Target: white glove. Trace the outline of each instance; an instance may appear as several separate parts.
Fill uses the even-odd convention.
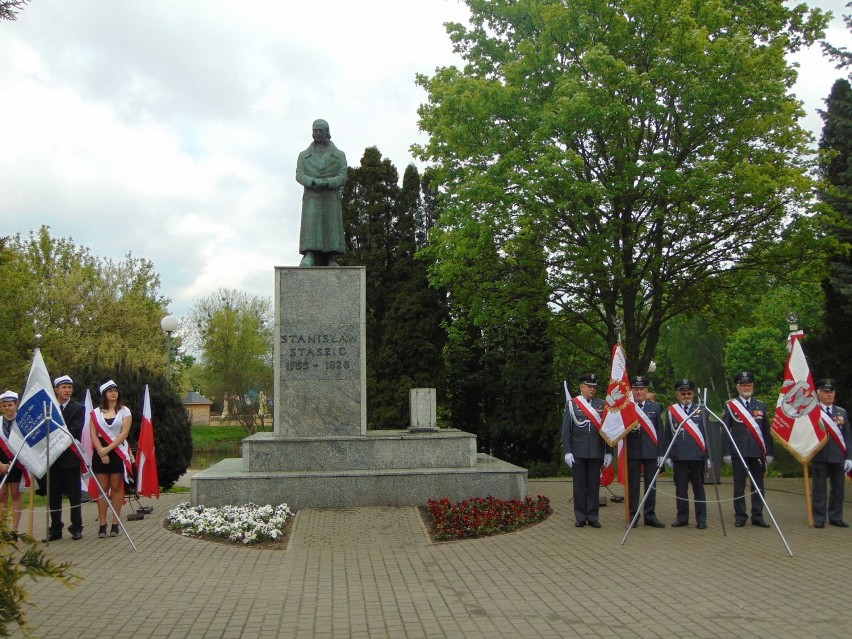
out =
[[[713,467],[713,465],[712,460],[708,458],[706,461],[706,468],[708,472],[712,471]]]
[[[730,455],[724,455],[722,459],[724,464],[729,466],[732,462],[732,456]]]
[[[570,467],[572,467],[575,461],[574,455],[571,453],[566,453],[564,457],[566,464]]]
[[[668,457],[665,461],[665,464],[670,468],[674,467],[673,466],[673,463],[671,459],[669,458]]]
[[[844,464],[844,470],[847,474],[848,473],[852,470],[852,460],[846,460]]]
[[[663,457],[657,457],[657,466],[662,468],[664,461]]]
[[[770,455],[767,455],[766,458],[766,462],[767,466],[770,464],[772,464],[774,460],[774,456]]]
[[[604,467],[607,467],[611,465],[612,461],[612,454],[608,453],[607,452],[604,456],[603,463]]]

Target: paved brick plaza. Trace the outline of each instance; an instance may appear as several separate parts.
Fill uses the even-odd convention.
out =
[[[50,554],[59,561],[72,561],[85,581],[73,590],[45,580],[25,583],[33,599],[28,615],[35,637],[211,637],[511,637],[848,637],[852,630],[852,528],[808,529],[802,480],[767,480],[769,503],[796,556],[789,558],[776,529],[734,528],[731,502],[723,504],[728,536],[723,538],[716,504],[710,504],[707,530],[638,527],[623,547],[624,505],[612,504],[601,510],[602,529],[574,528],[569,481],[530,481],[530,494],[548,494],[557,512],[544,523],[517,533],[485,539],[437,544],[429,542],[415,508],[370,508],[343,510],[305,510],[299,514],[287,551],[256,550],[183,538],[161,528],[166,511],[189,495],[167,495],[155,503],[155,515],[126,524],[140,551],[134,554],[124,538],[98,539],[94,504],[84,504],[85,538],[77,543],[67,538],[50,544]],[[658,513],[668,525],[674,520],[673,486],[670,479],[661,481]],[[846,519],[852,521],[852,485],[847,484]],[[720,488],[723,500],[731,497],[729,478]],[[36,515],[37,534],[42,535],[44,512]],[[708,485],[708,500],[716,495]]]

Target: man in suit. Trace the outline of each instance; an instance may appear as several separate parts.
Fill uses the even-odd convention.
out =
[[[588,524],[594,528],[600,528],[599,515],[599,496],[601,465],[608,466],[612,461],[612,451],[600,434],[602,414],[605,406],[603,400],[596,398],[597,379],[595,374],[587,374],[580,377],[580,396],[575,397],[566,404],[562,427],[563,448],[565,460],[571,469],[573,477],[573,497],[576,527],[582,527]]]
[[[662,450],[666,450],[674,437],[669,456],[674,469],[674,479],[677,502],[677,518],[671,527],[684,527],[689,525],[689,500],[688,487],[692,485],[697,529],[707,528],[707,511],[704,481],[706,458],[706,436],[697,404],[693,403],[695,384],[691,379],[681,379],[675,385],[677,403],[668,408],[668,426],[666,433],[667,441]]]
[[[48,537],[50,541],[61,539],[63,532],[62,509],[62,499],[63,493],[68,496],[70,507],[70,515],[71,523],[68,528],[73,540],[83,539],[83,527],[81,509],[81,471],[80,460],[73,450],[73,445],[61,454],[51,465],[49,471],[50,487],[48,497],[50,512],[50,525]],[[69,375],[62,375],[54,380],[55,393],[60,405],[66,426],[73,437],[80,442],[84,421],[84,405],[70,398],[73,392],[73,382]]]
[[[767,466],[773,461],[773,445],[767,408],[764,403],[754,398],[754,375],[747,371],[743,371],[734,376],[734,382],[739,396],[728,401],[725,406],[723,421],[730,435],[723,437],[723,463],[733,465],[733,484],[735,520],[736,527],[743,527],[748,518],[744,493],[747,473],[747,467],[753,479],[751,486],[751,519],[752,525],[768,529],[769,524],[764,521],[763,515],[764,503],[760,496],[764,494],[764,478]],[[736,451],[731,445],[732,438]],[[740,456],[745,460],[744,464]]]
[[[296,179],[304,188],[302,209],[299,252],[304,256],[299,266],[337,266],[336,256],[345,253],[345,244],[342,213],[342,201],[340,191],[347,178],[347,163],[345,154],[331,142],[329,125],[325,120],[319,119],[312,124],[313,143],[297,157]]]
[[[816,387],[822,413],[821,418],[828,435],[828,442],[811,458],[812,478],[812,500],[814,527],[823,529],[826,519],[826,479],[830,485],[830,494],[828,498],[828,520],[831,525],[842,527],[849,527],[843,519],[844,475],[852,470],[852,437],[847,411],[834,404],[837,384],[835,380],[826,378],[818,381]]]
[[[650,486],[664,450],[659,448],[664,438],[662,419],[662,407],[657,403],[646,398],[650,380],[644,376],[636,376],[631,379],[632,392],[639,414],[639,422],[625,438],[627,449],[628,484],[631,521],[638,510],[640,499],[639,491],[640,485],[640,476],[644,475],[645,492],[647,496],[643,506],[643,514],[645,525],[660,528],[666,527],[657,517],[655,512],[656,496],[655,488]]]

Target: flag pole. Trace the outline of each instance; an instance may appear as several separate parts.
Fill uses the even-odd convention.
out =
[[[808,520],[809,527],[814,528],[814,521],[812,503],[811,484],[809,480],[808,462],[803,462],[804,480],[806,497]]]
[[[624,477],[625,509],[625,520],[628,525],[631,523],[630,508],[629,481],[629,466],[628,449],[625,436],[621,441],[623,441],[624,463]],[[617,456],[618,458],[617,447],[616,449],[616,464],[618,463]]]
[[[710,463],[710,470],[714,473],[713,480],[714,489],[719,512],[720,521],[723,533],[723,536],[727,536],[718,485],[715,475],[715,467],[713,463],[712,450],[710,443],[709,423],[707,417],[709,409],[701,411],[701,417],[705,432],[707,456]],[[703,398],[701,394],[701,389],[698,388],[699,408],[706,408],[707,394],[707,387],[704,387]]]
[[[46,532],[45,543],[49,546],[50,538],[50,496],[51,492],[50,469],[50,426],[52,422],[52,402],[44,402],[44,419],[42,423],[46,425],[46,445],[45,449],[46,457],[46,483],[47,503],[45,512],[46,514]]]
[[[28,535],[32,538],[34,530],[34,516],[35,494],[35,476],[29,471],[27,471],[30,478],[29,504],[28,525]]]

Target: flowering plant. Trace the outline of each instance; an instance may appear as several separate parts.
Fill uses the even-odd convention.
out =
[[[540,495],[535,498],[527,497],[523,500],[502,500],[491,497],[485,498],[474,498],[451,504],[448,498],[428,501],[428,510],[434,519],[435,527],[435,540],[442,541],[478,537],[513,531],[525,526],[541,521],[551,513],[549,498]]]
[[[220,509],[201,505],[195,507],[186,501],[168,512],[166,519],[168,528],[185,536],[203,536],[221,538],[234,542],[249,544],[277,539],[282,534],[285,523],[294,515],[285,503],[274,507],[270,505],[261,506],[251,503],[241,506],[225,506]]]

